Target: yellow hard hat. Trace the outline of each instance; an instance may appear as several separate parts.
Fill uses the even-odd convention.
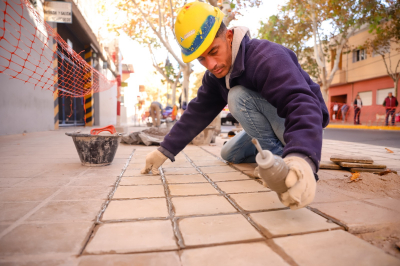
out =
[[[224,15],[219,8],[215,7],[203,2],[192,2],[185,5],[179,10],[175,24],[175,34],[181,49],[183,62],[187,63],[193,61],[206,51],[213,41],[222,21]]]

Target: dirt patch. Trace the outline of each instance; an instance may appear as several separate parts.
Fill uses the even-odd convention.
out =
[[[395,198],[400,199],[400,176],[396,174],[392,173],[386,175],[380,176],[376,174],[368,173],[360,173],[360,180],[358,181],[349,183],[351,173],[348,174],[349,178],[347,179],[334,179],[322,180],[318,182],[318,185],[326,185],[330,186],[351,192],[362,193],[370,195]]]
[[[396,257],[400,259],[400,250],[396,245],[400,240],[400,223],[395,225],[391,225],[390,227],[386,227],[374,232],[367,233],[361,234],[356,234],[356,236],[362,239],[383,250],[387,253]]]

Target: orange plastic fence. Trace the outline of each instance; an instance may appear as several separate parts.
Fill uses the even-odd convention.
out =
[[[75,97],[81,97],[88,94],[103,91],[111,88],[117,82],[109,80],[90,65],[65,42],[50,25],[43,20],[28,0],[2,0],[0,4],[0,73],[8,75],[12,78],[28,83],[45,90],[56,91],[62,96]],[[55,58],[58,58],[58,64],[53,64]],[[54,90],[54,84],[57,85],[58,90]]]

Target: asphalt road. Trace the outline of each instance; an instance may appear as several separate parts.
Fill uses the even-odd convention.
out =
[[[352,142],[368,144],[373,145],[383,146],[396,148],[400,148],[400,131],[371,130],[344,129],[330,129],[328,128],[324,130],[324,139],[338,140]],[[231,126],[222,126],[221,131],[227,133],[231,129],[235,127]]]
[[[373,130],[343,129],[336,129],[328,128],[324,130],[324,134],[323,138],[326,139],[346,141],[373,145],[384,146],[389,147],[400,148],[400,131]]]

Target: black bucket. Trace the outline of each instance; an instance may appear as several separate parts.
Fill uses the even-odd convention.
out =
[[[111,164],[113,160],[117,150],[120,141],[121,135],[96,135],[77,133],[64,133],[68,136],[72,137],[79,156],[83,166],[103,166]]]

